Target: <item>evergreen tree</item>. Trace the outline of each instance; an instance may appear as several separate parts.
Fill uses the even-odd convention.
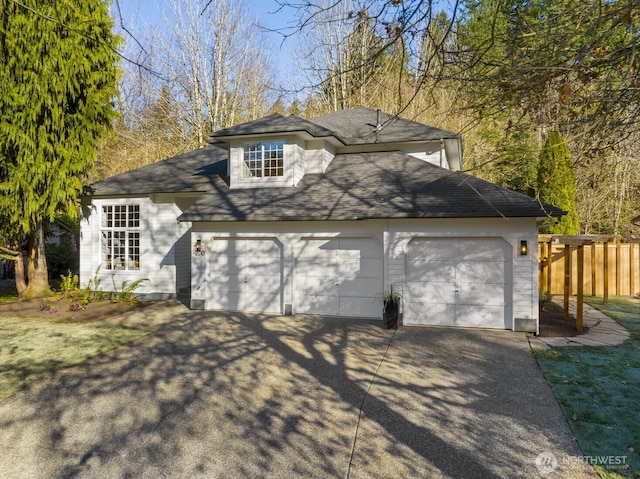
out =
[[[563,136],[558,130],[552,130],[547,137],[540,155],[538,170],[538,196],[541,201],[565,210],[567,214],[557,223],[544,229],[543,233],[570,235],[579,234],[579,225],[576,207],[576,178],[569,151]]]
[[[94,164],[95,150],[116,114],[112,102],[116,94],[118,37],[113,34],[107,1],[101,0],[0,0],[0,217],[7,222],[4,228],[24,238],[28,257],[28,284],[17,274],[16,285],[21,296],[43,294],[48,288],[43,226],[61,214],[73,214],[76,210],[76,200],[81,193],[83,180]],[[3,252],[14,255],[17,269],[22,260],[21,247],[9,247],[5,243]]]

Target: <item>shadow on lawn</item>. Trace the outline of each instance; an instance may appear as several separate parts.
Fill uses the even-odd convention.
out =
[[[533,463],[539,451],[561,447],[573,453],[570,436],[555,436],[557,416],[541,413],[549,394],[529,352],[513,346],[506,331],[477,331],[431,328],[406,328],[394,334],[369,321],[194,312],[177,309],[172,321],[149,337],[57,375],[52,381],[42,382],[0,404],[1,450],[0,467],[11,477],[75,477],[79,475],[94,477],[347,477],[415,477],[518,477],[530,477],[537,473]]]

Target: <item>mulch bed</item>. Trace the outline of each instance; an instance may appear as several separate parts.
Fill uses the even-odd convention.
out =
[[[552,303],[548,303],[540,307],[539,315],[540,321],[540,337],[573,337],[579,334],[576,329],[576,321],[574,316],[571,314],[568,320],[564,320],[562,306]],[[588,328],[584,327],[582,335]]]
[[[139,307],[139,305],[123,303],[113,303],[107,300],[94,301],[84,306],[84,309],[79,309],[75,311],[71,311],[70,305],[76,301],[73,299],[64,298],[54,301],[50,298],[39,298],[41,299],[21,300],[4,304],[0,304],[0,317],[36,318],[54,321],[75,322],[90,322],[103,320],[130,311]]]

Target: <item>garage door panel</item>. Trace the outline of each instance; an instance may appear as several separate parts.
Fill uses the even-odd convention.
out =
[[[505,257],[504,242],[491,239],[460,239],[457,241],[458,247],[457,246],[458,254],[457,259],[460,261],[504,261]]]
[[[269,311],[274,312],[280,310],[280,295],[272,292],[264,292],[245,290],[243,293],[243,301],[246,306],[242,310],[251,311]]]
[[[457,264],[456,276],[460,281],[471,282],[503,283],[505,276],[505,262],[466,262]]]
[[[381,306],[371,301],[371,298],[349,297],[340,297],[339,302],[339,313],[341,316],[352,317],[369,317],[376,318],[381,316]]]
[[[455,285],[448,283],[431,283],[423,282],[419,283],[415,282],[407,283],[407,292],[404,294],[410,297],[412,302],[429,304],[444,303],[454,304],[456,299]]]
[[[419,303],[405,303],[404,308],[404,316],[407,318],[412,318],[411,324],[424,325],[451,325],[455,324],[455,305],[451,304],[435,304],[429,305],[428,314],[425,314],[424,304]]]
[[[323,259],[325,260],[336,257],[336,250],[339,249],[339,240],[326,240],[303,240],[300,248],[297,254],[297,259],[306,258]]]
[[[280,275],[267,275],[263,276],[251,276],[243,278],[246,292],[273,293],[275,288],[274,289],[274,285],[280,284]],[[277,290],[279,291],[279,287]]]
[[[207,260],[207,308],[249,311],[279,312],[283,309],[281,305],[282,285],[282,253],[279,245],[274,239],[214,239],[210,247],[212,254],[204,256]]]
[[[355,278],[349,280],[341,279],[338,289],[338,293],[340,296],[359,297],[368,297],[370,302],[374,302],[376,294],[381,292],[380,287],[380,282],[378,278]]]
[[[214,292],[207,301],[207,309],[226,310],[235,310],[233,311],[241,310],[241,292],[234,292],[224,291],[222,292]]]
[[[371,238],[341,238],[336,248],[336,253],[338,258],[353,258],[357,259],[362,258],[379,258],[381,246],[377,241]]]
[[[311,276],[312,277],[329,277],[327,276],[335,277],[337,276],[338,268],[336,261],[327,262],[317,258],[301,258],[296,261],[296,273],[297,277]]]
[[[474,305],[458,305],[456,312],[457,320],[455,325],[467,327],[474,327],[497,328],[503,329],[506,327],[505,322],[505,311],[504,306],[493,306],[489,305],[479,308]]]
[[[381,274],[383,266],[382,260],[378,259],[369,259],[365,260],[359,259],[356,260],[352,259],[340,259],[337,263],[337,275],[342,278],[364,277],[375,278],[379,278]]]
[[[431,240],[416,239],[410,243],[410,259],[409,257],[410,262],[421,261],[446,260],[456,260],[456,251],[455,244],[449,239],[429,239]]]
[[[338,315],[339,310],[339,306],[335,295],[326,296],[322,295],[301,295],[296,298],[296,313],[303,313],[325,315],[331,315],[333,316]]]
[[[380,307],[375,305],[375,295],[382,291],[383,262],[381,245],[371,238],[351,237],[341,237],[328,240],[306,239],[301,240],[295,262],[295,308],[297,312],[316,314],[353,316],[358,317],[381,317]]]
[[[441,282],[451,282],[455,281],[456,269],[456,264],[452,261],[420,261],[410,263],[407,268],[407,281],[415,281],[422,282],[426,281]]]
[[[404,309],[406,324],[456,325],[474,327],[487,327],[506,328],[505,321],[510,313],[509,295],[512,248],[505,240],[497,238],[422,238],[409,243],[406,258],[406,278]]]
[[[274,276],[280,277],[280,273],[282,268],[279,259],[273,259],[270,263],[269,261],[261,262],[255,261],[253,264],[245,266],[242,271],[247,277]]]
[[[239,274],[241,273],[243,265],[241,264],[242,262],[239,257],[220,256],[212,260],[209,264],[209,270],[212,275]]]
[[[273,258],[280,258],[281,254],[281,248],[274,240],[268,239],[270,240],[247,240],[244,245],[245,249],[244,251],[247,256],[254,258],[262,257]]]
[[[473,305],[484,307],[488,305],[505,306],[505,288],[504,284],[492,284],[470,283],[462,283],[458,285],[457,300],[458,304]]]
[[[241,277],[232,275],[231,276],[219,277],[215,277],[215,276],[208,281],[210,291],[217,293],[222,292],[240,292],[242,289],[244,281]]]
[[[212,243],[210,247],[211,252],[215,255],[214,257],[218,258],[222,255],[227,256],[239,256],[244,248],[244,241],[239,240],[215,239]]]
[[[336,278],[318,277],[312,277],[309,276],[305,277],[296,277],[296,288],[298,293],[304,295],[337,296],[337,291]]]

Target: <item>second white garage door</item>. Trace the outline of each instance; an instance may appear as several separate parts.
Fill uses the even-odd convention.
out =
[[[282,279],[283,263],[281,246],[275,239],[221,239],[215,238],[207,253],[207,274],[206,278],[207,288],[206,309],[269,312],[282,312]]]
[[[409,324],[442,325],[511,329],[511,320],[512,248],[505,240],[498,238],[416,238],[409,243],[406,255],[406,288],[404,302],[404,323]]]
[[[381,306],[375,303],[376,295],[383,290],[382,280],[383,274],[382,245],[374,239],[369,237],[356,238],[352,237],[325,239],[304,239],[300,241],[295,263],[295,311],[299,313],[356,317],[381,318]]]

